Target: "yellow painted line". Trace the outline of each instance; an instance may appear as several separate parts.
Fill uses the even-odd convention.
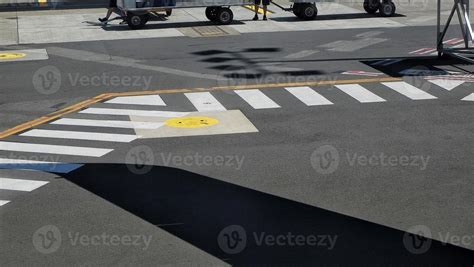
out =
[[[0,54],[0,60],[9,60],[22,58],[26,56],[26,54],[22,53],[9,53],[3,52],[1,53]]]
[[[0,133],[0,139],[19,133],[39,125],[49,122],[67,114],[75,112],[80,110],[95,103],[96,103],[104,100],[108,98],[103,94],[83,101],[65,108],[49,114],[33,120],[23,123],[12,128],[6,130]]]
[[[120,96],[131,96],[157,94],[185,93],[192,92],[215,91],[253,89],[267,89],[285,87],[313,86],[334,85],[338,84],[367,83],[401,81],[401,78],[385,77],[383,78],[369,78],[345,80],[330,80],[310,82],[277,83],[240,85],[232,86],[221,86],[206,88],[178,89],[171,89],[155,90],[115,93],[105,93],[83,101],[31,121],[26,122],[4,131],[0,133],[0,139],[17,134],[42,124],[50,122],[63,116],[83,109],[93,104],[114,98]]]
[[[255,6],[253,5],[244,5],[243,7],[247,9],[255,12]],[[263,7],[261,6],[259,6],[259,10],[258,12],[259,14],[263,14],[264,13],[263,11]],[[275,13],[267,9],[267,14],[270,14]]]

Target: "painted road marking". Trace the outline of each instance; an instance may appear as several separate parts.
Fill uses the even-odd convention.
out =
[[[16,50],[4,51],[0,51],[0,63],[3,62],[23,61],[40,60],[45,60],[49,58],[46,49],[28,49],[26,50]]]
[[[288,55],[283,58],[291,59],[295,59],[304,58],[312,55],[319,52],[319,50],[305,50],[291,54]]]
[[[4,52],[0,53],[0,61],[7,60],[12,60],[22,58],[26,56],[26,54],[22,53],[7,53]]]
[[[449,91],[464,83],[465,83],[465,81],[459,80],[441,79],[428,79],[428,82],[432,83],[440,87]]]
[[[455,45],[459,43],[465,41],[461,38],[452,38],[454,39],[450,39],[443,42],[443,44],[446,44]]]
[[[38,153],[54,154],[65,155],[80,156],[93,157],[101,157],[113,151],[113,149],[94,148],[88,147],[67,146],[57,145],[35,144],[29,143],[7,142],[0,141],[0,150],[13,151],[23,152]]]
[[[202,112],[207,111],[224,111],[227,109],[209,92],[197,92],[195,93],[185,93],[185,95],[189,100],[196,108],[197,110]]]
[[[108,100],[115,97],[126,96],[151,95],[156,94],[168,94],[210,91],[225,91],[229,90],[258,88],[263,89],[272,89],[284,87],[311,86],[319,86],[340,84],[385,82],[392,81],[400,81],[402,78],[392,77],[380,77],[375,78],[346,79],[342,80],[328,80],[309,82],[268,83],[264,84],[250,84],[230,86],[218,86],[206,88],[188,88],[168,89],[137,91],[114,93],[104,93],[48,114],[15,126],[0,132],[0,139],[14,135],[40,125],[51,122],[60,118],[65,115],[73,113],[99,102]]]
[[[148,95],[146,96],[131,96],[117,97],[107,101],[104,103],[113,104],[121,104],[141,105],[162,106],[167,106],[159,95]]]
[[[329,105],[333,104],[333,103],[309,87],[286,87],[285,89],[301,101],[308,106],[323,105]]]
[[[238,95],[251,106],[255,109],[261,109],[280,108],[280,106],[267,96],[257,89],[252,89],[250,90],[234,90],[234,92]]]
[[[2,206],[10,202],[11,201],[5,200],[0,200],[0,206]]]
[[[86,140],[100,141],[113,142],[117,142],[128,143],[137,139],[138,137],[135,135],[120,134],[100,133],[91,132],[71,131],[47,130],[38,129],[34,129],[27,132],[20,134],[20,136],[36,137],[53,138],[65,139]]]
[[[23,191],[28,192],[32,191],[50,182],[46,181],[24,180],[20,179],[4,178],[0,178],[0,189],[7,190]]]
[[[404,60],[402,59],[386,59],[378,61],[377,61],[370,65],[377,66],[387,66],[392,65],[396,63],[398,63]]]
[[[369,76],[375,77],[380,76],[384,74],[380,72],[373,72],[361,71],[353,70],[351,71],[346,71],[341,73],[341,74],[348,75],[368,76]]]
[[[405,82],[386,82],[382,84],[413,100],[435,99],[438,98],[424,91]]]
[[[123,109],[119,109],[97,108],[89,108],[78,112],[81,113],[87,114],[104,115],[112,115],[135,116],[149,116],[156,117],[154,116],[163,117],[179,117],[184,116],[188,114],[188,112],[184,112],[162,111],[153,111],[141,110]]]
[[[471,93],[471,94],[467,96],[462,99],[464,101],[474,101],[474,93]]]
[[[99,127],[118,128],[141,129],[156,129],[161,127],[164,123],[146,122],[135,122],[127,121],[105,120],[100,120],[78,119],[65,118],[54,121],[50,124],[65,125],[84,126]]]
[[[358,84],[349,84],[347,85],[335,85],[336,87],[345,93],[354,98],[358,101],[362,103],[381,102],[385,102],[386,100],[373,93],[365,88]]]
[[[169,119],[165,121],[165,125],[170,127],[179,128],[199,128],[212,126],[220,122],[217,119],[209,117],[201,116],[194,116],[190,117],[186,117],[176,118]]]
[[[434,52],[435,51],[437,50],[433,48],[422,48],[411,52],[408,53],[411,54],[422,55]]]
[[[49,172],[58,173],[68,173],[83,166],[83,164],[76,164],[53,162],[38,161],[32,160],[12,159],[8,159],[0,158],[0,169],[9,169],[28,170],[32,170]]]

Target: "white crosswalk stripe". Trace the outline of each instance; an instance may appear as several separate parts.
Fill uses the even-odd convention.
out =
[[[450,91],[455,88],[464,83],[465,83],[465,81],[459,80],[441,79],[428,79],[428,82],[432,83],[440,87],[449,91]]]
[[[464,101],[474,101],[474,93],[471,93],[471,94],[467,96],[462,99]]]
[[[354,98],[358,101],[362,103],[383,102],[387,101],[386,100],[373,93],[365,88],[358,84],[346,84],[344,85],[335,85],[336,87],[345,93]]]
[[[263,109],[280,108],[280,106],[267,96],[259,90],[257,89],[252,89],[248,90],[235,90],[234,92],[238,95],[251,106],[255,109]]]
[[[207,92],[199,92],[195,93],[185,93],[185,95],[198,111],[202,112],[205,111],[225,111],[226,109],[211,93]]]
[[[164,125],[164,123],[152,122],[137,122],[127,121],[105,120],[98,120],[82,119],[65,118],[54,121],[50,124],[77,126],[101,127],[114,128],[119,128],[140,129],[156,129]]]
[[[435,99],[438,98],[424,91],[405,82],[384,82],[382,84],[413,100],[422,100],[431,99]]]
[[[309,87],[287,87],[286,90],[306,105],[308,106],[325,105],[329,105],[333,104],[333,103]]]
[[[34,129],[21,134],[19,135],[22,136],[34,137],[53,138],[66,139],[85,140],[102,141],[111,142],[118,142],[127,143],[137,139],[139,137],[135,135],[118,134],[102,133],[87,132],[75,131],[52,130]]]
[[[188,114],[188,112],[160,111],[137,110],[127,109],[119,109],[99,108],[88,108],[79,112],[80,113],[88,114],[103,115],[112,115],[135,116],[139,116],[162,117],[168,117],[170,118],[175,117],[179,117],[184,116]]]
[[[0,141],[0,150],[11,151],[23,152],[38,153],[55,154],[64,155],[81,156],[94,157],[101,157],[110,152],[114,150],[110,149],[97,148],[85,147],[69,146],[55,145],[37,144],[29,143],[7,142]]]
[[[34,190],[48,183],[47,181],[26,180],[9,178],[0,178],[0,189],[7,190],[24,191],[29,192]]]
[[[10,202],[11,201],[5,200],[0,200],[0,206],[2,206]]]
[[[166,106],[166,105],[162,98],[158,95],[145,95],[141,96],[132,96],[116,97],[112,99],[105,102],[105,103],[112,104],[118,104],[139,105],[160,106]]]

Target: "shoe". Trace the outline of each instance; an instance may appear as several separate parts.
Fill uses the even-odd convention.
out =
[[[263,16],[263,20],[266,21],[267,19],[267,17],[265,16]]]
[[[101,22],[105,22],[109,19],[105,18],[99,18],[98,20]]]
[[[255,15],[253,19],[255,21],[259,19],[257,15]]]

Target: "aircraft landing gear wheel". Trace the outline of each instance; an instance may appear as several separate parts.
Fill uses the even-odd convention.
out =
[[[217,12],[217,16],[216,21],[217,22],[222,25],[227,25],[233,22],[233,13],[230,8],[219,8]]]
[[[128,12],[126,20],[129,27],[134,30],[143,28],[148,21],[148,14],[143,15],[139,15],[132,13]]]
[[[390,17],[394,15],[396,10],[395,4],[391,2],[385,2],[380,5],[379,11],[381,15],[381,16],[386,17]]]
[[[217,13],[219,8],[217,7],[207,7],[205,11],[205,14],[207,18],[211,21],[215,22],[217,19]]]
[[[313,3],[298,3],[294,5],[293,9],[293,13],[299,18],[305,20],[311,20],[315,18],[316,18],[318,11],[316,5]]]
[[[370,0],[365,0],[363,6],[364,10],[369,14],[374,14],[378,11],[380,7],[380,3],[378,1]]]

